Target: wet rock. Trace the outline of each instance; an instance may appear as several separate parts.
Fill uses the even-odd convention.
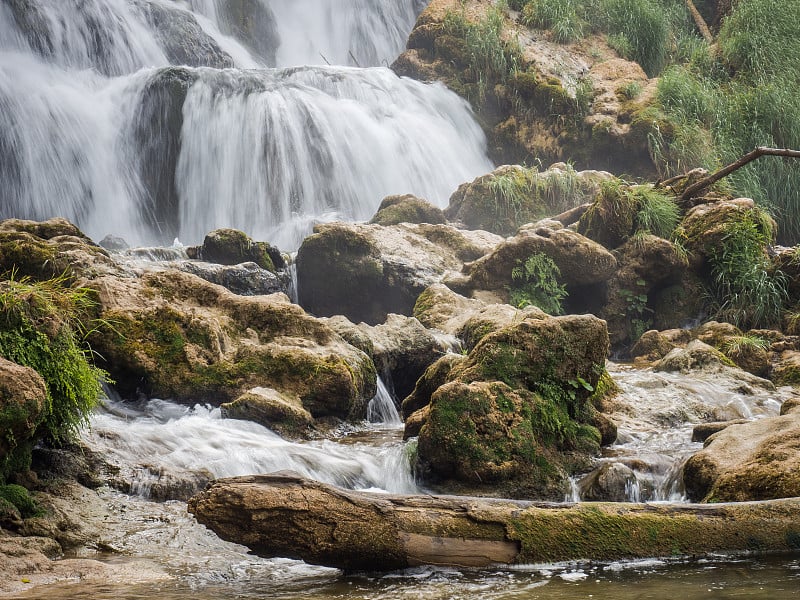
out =
[[[370,223],[381,225],[396,225],[404,222],[415,223],[444,224],[446,219],[442,210],[423,199],[418,198],[410,194],[385,197],[381,203],[375,216],[371,219]]]
[[[284,271],[273,272],[263,268],[253,262],[245,262],[233,265],[223,265],[201,262],[193,262],[184,261],[173,263],[172,265],[182,271],[196,275],[207,281],[224,287],[236,294],[249,296],[254,295],[266,295],[280,292],[288,294],[290,283],[290,276]]]
[[[684,480],[690,499],[708,502],[737,502],[800,496],[800,453],[796,452],[800,444],[800,412],[795,408],[782,415],[728,427],[708,438],[704,449],[690,458],[684,468]]]
[[[155,36],[171,64],[195,67],[208,67],[220,69],[234,67],[234,60],[222,50],[215,40],[204,31],[191,12],[157,2],[139,0],[136,4],[147,22],[153,29]]]
[[[441,386],[447,383],[454,368],[466,359],[466,355],[447,354],[431,365],[417,381],[412,392],[403,399],[401,407],[402,415],[408,419],[414,414],[418,414],[419,410],[425,407],[430,403],[432,394]],[[418,434],[418,427],[416,432],[410,432],[408,422],[405,437],[411,437]]]
[[[717,422],[705,423],[698,424],[693,427],[692,438],[692,442],[704,442],[712,435],[732,425],[747,423],[747,420],[737,419],[737,420]]]
[[[277,29],[274,14],[268,4],[257,0],[222,0],[218,5],[217,9],[220,17],[220,25],[223,33],[231,35],[241,42],[257,57],[267,66],[276,66],[276,51],[280,44],[280,36]]]
[[[660,371],[688,373],[693,370],[719,369],[732,366],[731,361],[724,356],[721,352],[699,340],[694,340],[688,344],[686,348],[676,348],[671,351],[662,359],[655,364],[655,369]]]
[[[633,346],[630,353],[632,358],[636,361],[651,362],[659,360],[663,358],[672,350],[677,346],[659,332],[655,330],[650,330],[645,332]]]
[[[247,262],[253,262],[263,269],[273,272],[286,267],[286,263],[278,250],[266,242],[255,242],[243,232],[228,228],[223,228],[212,231],[206,235],[199,255],[203,260],[224,265],[234,265]]]
[[[296,435],[312,426],[314,422],[312,415],[303,406],[299,398],[283,394],[271,388],[256,387],[239,396],[232,402],[221,405],[224,417],[228,418],[248,420],[259,423],[282,434]]]
[[[631,490],[638,486],[637,476],[633,470],[621,463],[605,463],[581,481],[581,499],[588,501],[623,502],[631,501]]]
[[[459,238],[473,247],[485,247],[487,234],[449,229],[449,236],[442,236],[444,226],[405,224],[387,227],[365,224],[332,223],[315,226],[315,234],[305,239],[297,255],[298,294],[300,304],[309,311],[319,316],[343,315],[352,321],[373,324],[383,323],[389,313],[410,315],[419,294],[429,286],[442,280],[446,273],[460,270],[464,264],[453,251],[453,238]]]
[[[128,250],[130,247],[126,241],[123,238],[109,234],[108,233],[98,244],[105,249],[111,251],[121,251]]]

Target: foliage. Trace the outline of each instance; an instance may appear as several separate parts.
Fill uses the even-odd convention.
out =
[[[771,346],[768,340],[760,336],[752,334],[741,334],[743,335],[732,336],[725,339],[720,349],[725,355],[736,354],[740,354],[749,349],[767,350]]]
[[[38,507],[26,488],[12,483],[7,485],[0,485],[0,498],[9,502],[17,508],[23,518],[28,518],[40,515],[41,511]]]
[[[40,431],[42,436],[57,443],[70,439],[85,422],[102,393],[101,382],[106,379],[106,373],[91,364],[91,352],[83,345],[83,339],[88,332],[82,323],[91,321],[91,312],[95,305],[90,290],[68,288],[64,276],[37,283],[27,278],[17,279],[13,277],[0,283],[0,355],[16,363],[33,368],[44,378],[47,390],[47,409]]]
[[[766,253],[766,246],[773,241],[773,233],[769,219],[760,209],[752,209],[736,219],[725,224],[725,231],[721,245],[712,249],[709,257],[712,268],[712,283],[711,292],[717,319],[724,320],[744,328],[770,327],[780,323],[784,303],[788,296],[786,276],[779,270],[774,269]]]
[[[635,218],[639,231],[644,231],[665,239],[671,238],[679,223],[681,216],[680,209],[674,197],[664,194],[649,186],[636,186],[635,193],[638,197],[638,204],[639,208]]]
[[[624,57],[638,62],[650,77],[657,75],[665,65],[667,58],[667,47],[669,39],[669,23],[663,7],[651,0],[603,0],[601,18],[610,37],[609,41]]]
[[[649,330],[652,326],[652,319],[650,316],[653,311],[647,305],[648,297],[644,290],[647,284],[642,278],[635,281],[637,289],[629,289],[623,288],[619,290],[619,294],[626,301],[626,312],[624,316],[628,318],[630,322],[630,334],[631,340],[638,340],[645,331]]]
[[[494,83],[506,81],[517,69],[521,61],[521,49],[517,43],[504,40],[502,34],[505,17],[505,3],[501,2],[488,9],[484,17],[475,22],[469,20],[463,2],[460,10],[448,10],[443,21],[445,33],[464,40],[466,50],[466,58],[469,69],[478,83],[480,96],[484,95],[488,86]]]
[[[567,295],[566,287],[558,282],[560,270],[550,257],[540,252],[531,255],[525,262],[513,268],[512,273],[513,284],[510,289],[510,302],[520,308],[530,305],[535,305],[547,313],[553,315],[562,314],[563,310],[561,302]]]
[[[576,0],[530,0],[524,7],[522,15],[522,22],[531,27],[551,30],[555,41],[562,43],[567,43],[575,41],[583,36],[585,22],[579,13],[580,3]]]

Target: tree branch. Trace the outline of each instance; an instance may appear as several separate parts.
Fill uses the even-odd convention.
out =
[[[789,157],[794,158],[800,158],[800,151],[789,149],[782,149],[763,147],[759,147],[734,162],[693,184],[686,188],[681,196],[681,201],[685,203],[695,196],[721,179],[744,166],[755,159],[765,155]]]
[[[687,7],[693,18],[700,33],[709,44],[713,44],[714,40],[713,36],[708,26],[702,16],[697,9],[692,0],[686,0]]]

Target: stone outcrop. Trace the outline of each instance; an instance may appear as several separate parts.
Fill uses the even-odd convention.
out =
[[[451,196],[445,214],[450,220],[459,222],[467,228],[485,230],[504,235],[510,235],[523,225],[556,215],[594,199],[601,182],[611,179],[611,174],[597,171],[586,171],[578,172],[561,162],[540,173],[536,168],[527,168],[517,165],[507,165],[499,167],[493,172],[479,177],[471,182],[462,184]]]
[[[442,225],[425,225],[405,224],[388,227],[365,224],[331,223],[316,226],[314,234],[304,240],[297,255],[298,293],[300,305],[317,316],[343,315],[353,322],[383,323],[389,313],[410,315],[419,294],[430,285],[441,281],[447,272],[461,270],[464,260],[473,260],[499,243],[500,238],[485,232],[469,232]]]
[[[591,424],[593,409],[588,400],[602,373],[608,346],[605,322],[591,316],[552,317],[522,313],[522,318],[483,335],[466,357],[457,359],[445,357],[430,367],[403,405],[403,412],[410,418],[414,432],[419,434],[416,469],[425,481],[475,493],[497,494],[512,497],[563,498],[567,474],[574,468],[585,465],[588,458],[598,450],[601,436]],[[424,422],[411,413],[426,410]]]
[[[147,273],[138,278],[101,277],[87,283],[97,291],[102,310],[100,317],[113,326],[95,331],[91,340],[93,347],[104,359],[123,397],[141,393],[180,400],[218,403],[233,400],[254,387],[273,388],[296,399],[315,417],[363,418],[366,404],[375,392],[375,371],[371,360],[364,353],[347,343],[328,326],[307,314],[282,294],[249,297],[239,296],[190,274],[169,270]]]
[[[692,456],[684,466],[684,481],[690,498],[707,502],[736,502],[800,496],[800,408],[797,403],[787,403],[787,409],[779,416],[741,424],[733,424],[714,434],[706,440],[704,449]]]
[[[519,501],[437,496],[398,496],[347,491],[285,473],[219,480],[189,501],[189,511],[223,539],[248,546],[253,553],[266,557],[288,557],[351,571],[388,571],[422,565],[466,567],[582,560],[611,560],[680,555],[694,556],[720,552],[747,552],[776,553],[797,550],[800,545],[800,502],[796,499],[757,503],[715,505],[611,504],[606,503],[545,505]]]
[[[391,66],[398,74],[426,81],[439,80],[470,102],[489,140],[489,152],[497,164],[521,164],[539,159],[546,164],[569,159],[578,165],[640,175],[654,172],[647,146],[647,135],[652,121],[639,116],[652,101],[655,85],[638,64],[620,59],[601,36],[591,36],[591,43],[559,44],[515,21],[507,13],[502,17],[501,40],[519,48],[515,62],[516,69],[473,68],[464,30],[446,24],[449,14],[466,23],[480,23],[495,6],[487,0],[470,0],[464,3],[453,0],[433,0],[421,14],[408,40],[407,49]],[[642,91],[634,99],[625,95],[626,85]]]
[[[266,242],[256,242],[244,233],[234,229],[225,228],[212,231],[205,236],[202,246],[189,255],[205,261],[225,265],[236,265],[241,263],[252,262],[261,268],[273,272],[278,269],[286,269],[286,263],[279,250],[275,248]]]

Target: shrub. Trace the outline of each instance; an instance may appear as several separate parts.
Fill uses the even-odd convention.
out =
[[[26,278],[18,280],[13,278],[0,282],[0,355],[16,363],[33,368],[44,378],[47,390],[47,403],[46,414],[40,428],[42,436],[57,443],[70,439],[85,422],[102,394],[101,382],[106,379],[106,373],[91,364],[91,354],[82,341],[86,333],[83,322],[91,322],[90,315],[94,302],[89,290],[67,288],[63,277],[36,283]]]
[[[717,319],[728,321],[742,328],[757,328],[773,326],[780,323],[783,312],[783,305],[787,298],[787,277],[779,270],[774,270],[766,253],[766,246],[773,241],[773,232],[768,216],[758,209],[753,209],[725,225],[725,231],[720,247],[712,250],[709,257],[712,269],[711,295]]]
[[[532,255],[524,262],[515,267],[512,271],[513,284],[509,291],[511,304],[520,308],[531,305],[537,306],[545,312],[551,315],[558,315],[563,313],[561,301],[568,295],[565,286],[559,283],[560,270],[550,257],[540,252]]]

